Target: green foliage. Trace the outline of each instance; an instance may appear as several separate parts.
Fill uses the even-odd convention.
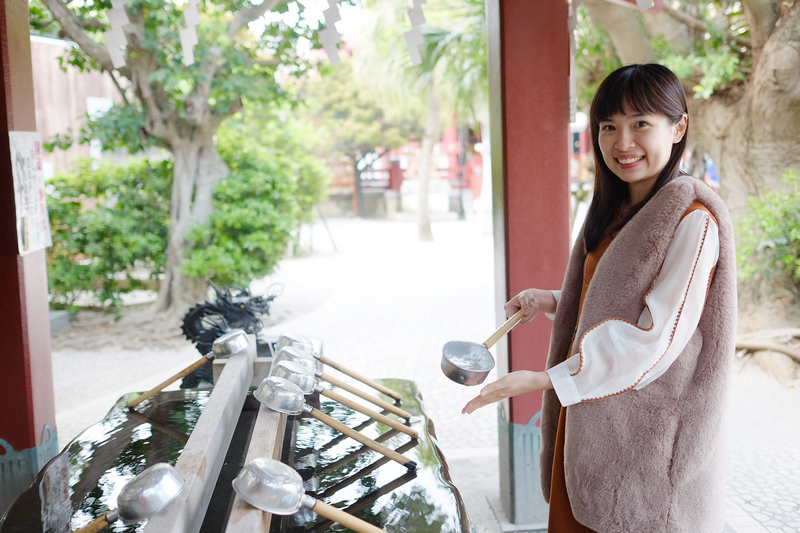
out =
[[[150,90],[158,102],[159,120],[173,112],[189,123],[207,118],[209,114],[196,106],[208,106],[215,116],[224,118],[243,106],[270,102],[276,103],[289,98],[276,77],[279,66],[282,76],[300,76],[313,66],[310,54],[301,54],[299,50],[320,47],[316,37],[316,21],[305,20],[303,3],[296,3],[289,14],[291,2],[281,1],[257,24],[241,31],[233,38],[228,35],[228,25],[240,10],[253,7],[249,1],[220,0],[200,3],[201,22],[197,27],[198,43],[194,48],[194,65],[184,66],[179,33],[187,25],[183,15],[187,3],[168,0],[131,0],[125,4],[129,19],[143,28],[143,37],[137,48],[128,47],[129,57],[148,67],[137,76],[147,76]],[[127,89],[126,94],[130,104],[118,104],[101,117],[87,117],[87,123],[75,136],[69,131],[49,141],[49,149],[70,147],[73,143],[86,143],[91,139],[100,139],[107,150],[124,146],[132,153],[155,144],[169,148],[175,139],[152,139],[145,132],[145,112],[134,91]],[[102,33],[110,28],[106,11],[112,7],[111,1],[63,0],[88,36],[103,43]],[[39,0],[31,0],[31,28],[59,34],[61,28]],[[60,61],[63,69],[70,65],[81,70],[102,70],[98,62],[79,47],[69,47]],[[113,74],[130,78],[129,67]],[[207,92],[207,100],[198,102],[195,95]],[[204,63],[215,65],[213,69],[199,67]]]
[[[438,9],[429,8],[430,18],[429,25],[421,27],[424,43],[421,49],[422,64],[417,67],[420,71],[420,80],[424,83],[428,77],[435,75],[438,92],[446,94],[445,101],[452,102],[459,117],[463,119],[469,118],[474,119],[474,111],[476,107],[483,107],[488,100],[487,52],[485,2],[481,0],[464,0],[456,4],[450,3]]]
[[[192,229],[188,236],[189,246],[183,267],[185,275],[210,279],[219,284],[248,284],[254,279],[272,273],[301,224],[313,220],[313,206],[322,199],[329,176],[327,168],[310,154],[305,144],[306,132],[287,115],[274,107],[263,106],[245,115],[239,114],[218,130],[218,149],[232,171],[230,176],[218,184],[214,194],[214,211],[207,223]],[[146,287],[145,281],[132,275],[135,269],[155,279],[164,271],[173,163],[136,160],[125,167],[82,158],[69,172],[59,173],[49,184],[49,206],[54,245],[48,251],[50,287],[56,305],[73,306],[81,294],[93,294],[98,305],[114,307],[121,303],[121,294]]]
[[[691,31],[692,44],[690,53],[676,53],[669,39],[662,35],[651,40],[651,45],[659,61],[674,71],[679,78],[689,80],[700,80],[692,87],[695,99],[708,99],[720,88],[734,81],[743,79],[745,70],[749,68],[751,62],[750,51],[737,44],[734,37],[749,38],[746,19],[740,2],[699,2],[689,8],[696,13],[696,19],[705,23],[705,29],[701,31],[696,29]]]
[[[37,32],[44,34],[55,34],[60,30],[60,26],[56,23],[54,21],[50,13],[40,0],[29,0],[29,14],[31,30]]]
[[[306,134],[296,122],[289,120],[273,107],[262,107],[234,117],[218,131],[218,149],[230,167],[231,174],[218,184],[214,192],[214,210],[207,223],[193,228],[187,237],[192,246],[183,263],[183,271],[187,276],[208,278],[218,284],[248,284],[254,279],[270,274],[284,254],[300,223],[313,220],[313,206],[322,200],[329,175],[328,169],[310,154],[305,142]]]
[[[354,77],[351,61],[345,58],[325,76],[309,79],[303,87],[305,96],[305,109],[302,113],[305,119],[318,131],[321,138],[325,139],[328,150],[346,155],[352,162],[357,163],[370,157],[380,150],[387,150],[408,143],[413,132],[419,134],[419,121],[413,116],[397,116],[388,106],[384,106],[376,94],[359,84]]]
[[[577,51],[575,55],[577,96],[578,108],[588,110],[598,86],[607,75],[622,66],[609,36],[605,29],[595,24],[584,7],[579,6],[577,13],[577,19],[578,23],[574,32]]]
[[[93,140],[99,141],[103,150],[110,151],[121,149],[127,149],[129,153],[134,154],[159,144],[158,140],[143,133],[143,128],[145,117],[144,112],[136,106],[130,105],[114,105],[106,112],[95,117],[86,116],[86,123],[80,127],[77,138],[73,135],[71,130],[65,133],[56,134],[43,144],[46,149],[51,152],[57,149],[69,149],[76,141],[80,144],[88,144]]]
[[[661,35],[647,32],[656,24],[642,25],[642,29],[650,36],[650,44],[656,61],[669,67],[683,80],[691,80],[694,97],[698,99],[709,99],[716,91],[736,83],[745,78],[752,67],[751,51],[748,45],[750,35],[742,2],[688,0],[677,3],[673,2],[671,7],[693,22],[683,28],[685,36],[675,34]],[[581,6],[577,9],[577,26],[574,34],[577,46],[576,61],[578,95],[578,104],[581,109],[587,109],[599,83],[612,71],[621,66],[615,48],[606,30],[592,20],[587,9]],[[655,16],[667,19],[672,16],[663,12]]]
[[[141,276],[134,277],[134,270],[140,268],[153,279],[164,270],[169,205],[169,192],[172,180],[172,165],[168,162],[133,161],[128,167],[83,158],[75,161],[71,169],[57,174],[48,184],[48,207],[54,245],[48,249],[47,258],[49,283],[54,305],[72,306],[81,294],[92,293],[99,305],[117,306],[121,295],[132,290],[146,288],[146,283]]]
[[[742,238],[737,247],[737,256],[739,275],[743,280],[758,275],[769,278],[787,275],[793,280],[796,287],[800,290],[800,171],[791,170],[784,173],[783,180],[788,185],[788,190],[782,191],[773,190],[764,192],[761,197],[752,196],[748,200],[746,209],[737,222],[737,232]]]
[[[718,87],[737,79],[742,79],[743,75],[739,69],[740,59],[729,50],[724,50],[717,51],[709,51],[703,54],[678,55],[664,54],[661,62],[673,71],[680,79],[692,79],[697,72],[701,73],[700,82],[693,86],[694,97],[700,99],[708,99]],[[656,50],[664,50],[665,46],[656,44]],[[655,42],[663,40],[660,36]]]

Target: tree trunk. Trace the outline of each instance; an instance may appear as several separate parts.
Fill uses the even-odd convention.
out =
[[[229,169],[219,154],[213,142],[213,131],[201,136],[196,130],[194,137],[174,144],[172,152],[174,157],[174,172],[170,213],[171,219],[167,248],[167,262],[165,276],[161,283],[158,298],[155,304],[155,311],[176,311],[181,312],[206,299],[209,282],[205,279],[190,278],[182,274],[181,267],[186,244],[185,235],[194,225],[205,223],[212,212],[212,195],[215,185],[229,174]]]
[[[421,145],[420,167],[418,177],[419,181],[418,188],[418,211],[417,216],[419,241],[433,241],[431,227],[429,201],[429,188],[430,176],[433,165],[433,155],[434,147],[441,133],[440,106],[439,102],[432,90],[428,90],[427,120]]]
[[[353,167],[354,177],[355,210],[355,216],[360,217],[364,217],[364,209],[363,190],[361,177],[362,173],[362,170],[358,168],[359,161],[356,156],[351,157]]]
[[[782,174],[790,169],[800,169],[800,51],[800,9],[795,8],[783,18],[761,50],[758,63],[754,66],[746,91],[734,102],[725,95],[706,101],[694,101],[690,103],[695,127],[692,133],[709,154],[717,166],[721,184],[720,194],[735,220],[741,215],[750,196],[760,196],[764,191],[783,189]],[[800,319],[800,304],[790,276],[768,279],[754,279],[739,283],[740,332],[794,326]]]
[[[638,16],[635,10],[610,3],[606,0],[583,0],[582,4],[588,11],[593,20],[607,31],[617,54],[623,64],[647,62],[654,60],[654,54],[649,43],[649,39],[639,22]]]
[[[775,24],[769,33],[761,23],[757,29],[753,69],[745,85],[731,83],[727,89],[719,90],[707,100],[693,99],[693,80],[685,80],[690,114],[689,136],[710,155],[717,168],[721,186],[720,193],[735,222],[744,210],[748,198],[783,187],[782,174],[789,169],[800,169],[800,7],[787,4],[778,23],[768,14],[749,13],[751,20]],[[739,330],[743,332],[796,325],[800,317],[800,306],[789,276],[778,278],[753,280],[739,284]],[[625,63],[646,55],[642,50],[632,49],[633,33],[643,34],[643,27],[628,16],[633,10],[619,9],[601,0],[583,0],[593,18],[609,31],[620,58]],[[745,6],[750,7],[764,2],[751,2]],[[665,12],[650,17],[668,17]],[[650,19],[648,27],[655,27],[654,21]],[[607,4],[602,10],[600,4]]]

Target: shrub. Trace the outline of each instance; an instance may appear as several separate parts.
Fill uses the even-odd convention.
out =
[[[758,275],[769,278],[787,275],[793,282],[796,290],[800,291],[800,172],[793,169],[784,173],[783,180],[788,185],[788,190],[772,191],[765,192],[762,197],[750,197],[746,209],[737,223],[737,229],[740,236],[740,242],[737,248],[737,259],[740,279],[748,279]]]
[[[240,116],[218,130],[218,150],[231,169],[230,175],[215,186],[214,209],[207,223],[192,228],[188,234],[183,270],[187,276],[208,279],[220,285],[237,284],[247,286],[252,280],[270,274],[284,254],[301,223],[313,220],[313,206],[323,198],[329,172],[305,145],[303,132],[293,122],[280,120],[280,112],[261,109],[261,116],[245,120]],[[91,294],[98,306],[118,307],[123,293],[147,287],[146,278],[157,279],[165,267],[172,174],[172,161],[150,162],[138,159],[126,166],[80,158],[69,171],[60,173],[48,183],[48,204],[54,244],[48,251],[48,273],[53,306],[72,307],[80,295]]]
[[[54,243],[47,253],[49,285],[55,307],[72,307],[80,294],[90,293],[95,295],[98,305],[115,306],[119,304],[121,294],[146,287],[146,277],[154,278],[164,271],[169,211],[169,193],[172,181],[172,164],[166,161],[156,162],[137,160],[123,166],[82,158],[74,161],[70,170],[58,173],[48,184],[48,208]],[[146,275],[134,276],[136,268]]]
[[[299,127],[290,121],[284,121],[272,111],[263,108],[246,118],[239,116],[218,130],[217,147],[231,169],[231,174],[217,185],[214,192],[214,210],[206,224],[194,227],[187,236],[191,246],[183,265],[183,272],[192,277],[203,277],[221,285],[237,284],[247,286],[252,280],[272,273],[302,223],[313,221],[313,206],[322,199],[329,175],[328,169],[317,159],[312,156]]]

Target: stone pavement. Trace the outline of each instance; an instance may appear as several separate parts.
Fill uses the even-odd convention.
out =
[[[300,247],[311,250],[306,256],[283,260],[276,273],[253,284],[254,293],[262,293],[274,282],[286,285],[265,320],[268,335],[291,332],[318,337],[323,341],[326,355],[370,377],[396,377],[417,381],[454,482],[463,496],[475,533],[495,533],[520,530],[506,520],[499,499],[497,409],[490,406],[465,417],[460,408],[479,390],[456,385],[442,375],[439,365],[443,343],[452,339],[482,340],[495,330],[493,246],[488,220],[440,220],[433,224],[434,242],[419,243],[414,220],[377,221],[338,219],[318,222],[302,234]],[[726,532],[800,532],[800,390],[785,388],[745,360],[738,360],[732,388]],[[198,357],[195,350],[189,346],[169,352],[106,350],[103,354],[65,350],[53,352],[59,440],[62,446],[82,429],[100,419],[122,393],[148,389]]]

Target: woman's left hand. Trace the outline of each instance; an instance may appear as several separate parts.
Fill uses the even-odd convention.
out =
[[[546,372],[537,372],[524,370],[512,372],[485,386],[478,396],[469,401],[462,410],[462,414],[470,414],[479,408],[513,396],[529,392],[551,389],[552,385],[549,376]]]

